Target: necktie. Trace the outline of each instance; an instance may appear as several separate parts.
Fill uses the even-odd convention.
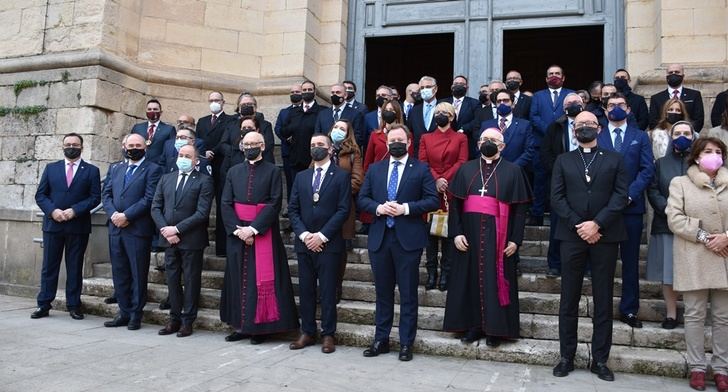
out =
[[[147,134],[147,140],[150,141],[151,141],[154,135],[155,127],[155,125],[154,124],[150,124]]]
[[[432,108],[430,104],[429,103],[425,105],[423,113],[424,117],[423,118],[424,123],[427,129],[429,129],[430,124],[429,119],[430,119],[430,115]]]
[[[69,188],[73,179],[73,171],[74,163],[70,162],[69,161],[66,175],[67,185]]]
[[[459,112],[461,105],[462,102],[461,99],[455,99],[454,103],[453,107],[454,106],[456,112],[456,116],[459,116]]]
[[[316,173],[312,187],[312,189],[313,193],[317,193],[319,189],[321,184],[321,176],[322,168],[320,167],[316,169]]]
[[[621,134],[622,131],[621,128],[616,128],[615,131],[614,148],[616,151],[621,152],[622,148],[622,144],[623,140]]]
[[[214,127],[216,123],[217,116],[214,113],[211,117],[211,127]]]
[[[553,90],[553,105],[554,109],[556,107],[558,102],[559,94],[557,90]]]
[[[410,111],[412,107],[412,104],[407,103],[405,107],[405,116],[408,116]]]
[[[340,117],[340,110],[341,109],[337,108],[335,109],[334,110],[334,121],[338,121]]]
[[[125,185],[130,181],[137,166],[133,164],[128,166],[124,179],[124,185]]]
[[[175,197],[175,201],[178,202],[182,197],[185,184],[187,177],[188,173],[181,173],[181,178],[176,189]]]
[[[677,90],[673,90],[673,94],[672,98],[675,99],[679,99],[679,90],[675,89]]]
[[[304,104],[303,107],[303,111],[306,112],[307,112],[307,111],[309,108],[310,107],[306,104]]]
[[[568,130],[567,139],[570,146],[570,151],[573,151],[578,145],[574,143],[576,143],[575,138],[573,135],[573,125],[574,121],[573,120],[569,120],[568,126]]]
[[[397,188],[398,178],[398,165],[401,163],[398,161],[393,161],[392,164],[393,166],[388,185],[387,189],[388,193],[388,201],[396,201]],[[386,219],[386,224],[388,228],[392,228],[394,225],[394,218],[388,215]]]
[[[507,121],[505,117],[501,117],[500,120],[499,126],[502,134],[506,129],[506,121]]]

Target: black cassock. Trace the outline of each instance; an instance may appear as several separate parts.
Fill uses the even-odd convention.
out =
[[[468,252],[462,252],[453,247],[452,266],[447,296],[443,330],[454,332],[460,332],[480,328],[485,335],[498,337],[519,338],[519,309],[517,280],[514,257],[504,257],[504,276],[509,285],[508,296],[510,304],[501,307],[498,296],[496,264],[496,223],[494,216],[481,213],[463,211],[465,199],[469,196],[480,197],[484,181],[488,184],[483,195],[494,197],[499,201],[510,205],[506,239],[520,246],[522,241],[528,204],[532,198],[531,189],[520,167],[501,158],[489,164],[483,159],[479,158],[465,163],[458,171],[448,188],[453,197],[450,203],[448,227],[450,238],[464,234],[469,244]],[[488,180],[495,167],[495,174]]]
[[[230,168],[227,173],[221,204],[222,217],[227,235],[227,260],[220,305],[220,314],[221,320],[246,334],[267,334],[299,329],[298,315],[295,305],[286,251],[281,238],[278,217],[281,208],[282,196],[281,170],[273,164],[261,160],[252,165],[247,160]],[[236,236],[232,235],[237,226],[251,226],[263,234],[270,230],[272,234],[274,281],[275,295],[280,317],[277,321],[255,324],[257,300],[255,245],[247,246]],[[241,221],[235,211],[234,203],[252,204],[266,204],[253,221]]]

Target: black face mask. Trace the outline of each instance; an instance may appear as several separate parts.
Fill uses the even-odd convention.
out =
[[[392,124],[396,119],[396,114],[394,111],[384,110],[381,112],[382,120],[387,124]]]
[[[487,105],[490,101],[489,94],[487,93],[480,93],[479,96],[479,102],[483,105]]]
[[[377,107],[381,108],[383,106],[385,99],[384,97],[378,96],[375,101]]]
[[[132,161],[138,161],[140,160],[145,156],[146,150],[142,149],[127,149],[126,152],[126,158],[130,159]]]
[[[244,148],[243,151],[245,155],[246,160],[254,160],[258,158],[261,152],[261,147],[251,147],[249,148]]]
[[[302,94],[291,94],[290,96],[290,100],[292,104],[297,104],[301,102],[302,98]]]
[[[443,114],[439,114],[434,117],[435,122],[439,127],[443,127],[447,125],[448,124],[450,120],[449,120],[448,116],[447,116]]]
[[[666,80],[668,85],[671,87],[676,88],[680,86],[682,84],[684,77],[683,75],[682,75],[671,74],[666,76]]]
[[[565,110],[568,117],[572,117],[573,119],[577,115],[583,111],[583,109],[582,105],[576,104],[577,105],[573,105],[567,106]]]
[[[494,156],[498,153],[498,149],[497,145],[493,142],[489,140],[487,140],[481,144],[479,150],[482,155],[487,158],[490,158]]]
[[[598,132],[598,128],[586,127],[581,128],[577,129],[576,128],[575,133],[577,141],[581,143],[589,143],[595,140],[597,136]]]
[[[339,105],[343,102],[344,99],[341,97],[337,95],[331,95],[331,101],[334,106],[338,106]]]
[[[614,80],[614,85],[617,89],[620,92],[625,93],[631,91],[631,89],[627,80],[628,79],[618,78]]]
[[[353,91],[347,91],[346,94],[346,100],[352,100],[354,98],[355,94],[355,92]]]
[[[451,90],[453,95],[455,98],[459,98],[463,97],[466,93],[466,87],[462,85],[454,85]]]
[[[306,102],[308,103],[314,100],[314,92],[305,92],[303,93],[302,94],[302,99]]]
[[[250,116],[254,115],[255,111],[253,107],[254,106],[246,105],[241,105],[239,108],[239,114],[242,116]]]
[[[508,81],[505,83],[506,89],[512,92],[514,92],[518,90],[520,86],[520,82],[513,80],[509,81]]]
[[[388,144],[388,147],[390,155],[395,158],[399,158],[404,156],[407,152],[407,147],[406,143],[402,142],[393,142]]]
[[[77,158],[81,155],[82,150],[81,148],[73,147],[67,147],[63,149],[64,156],[70,160],[73,160]]]
[[[329,154],[328,148],[322,147],[312,147],[310,151],[312,159],[317,162],[322,160],[326,158]]]
[[[679,121],[683,120],[683,115],[680,113],[667,113],[666,116],[667,123],[674,124]]]

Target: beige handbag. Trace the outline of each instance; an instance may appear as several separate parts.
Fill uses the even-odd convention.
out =
[[[428,221],[430,224],[430,235],[447,238],[448,236],[448,213],[449,207],[447,199],[447,193],[444,193],[445,210],[439,209],[436,211],[428,213]]]

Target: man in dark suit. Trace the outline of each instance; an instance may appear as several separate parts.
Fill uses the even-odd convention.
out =
[[[582,293],[582,287],[586,261],[590,261],[592,271],[592,287],[594,306],[591,365],[590,370],[603,380],[614,381],[614,375],[606,365],[611,347],[612,335],[613,283],[619,242],[626,238],[622,211],[627,201],[628,181],[624,161],[619,154],[597,146],[596,136],[600,129],[595,115],[589,112],[583,112],[576,116],[574,127],[579,146],[576,150],[564,153],[557,157],[554,167],[551,188],[551,199],[552,211],[562,220],[555,237],[561,241],[562,274],[559,319],[560,360],[553,370],[553,376],[564,377],[574,370],[574,358],[577,346],[578,308]]]
[[[301,332],[299,338],[288,346],[294,351],[314,344],[317,330],[316,323],[316,294],[317,278],[320,293],[322,352],[329,354],[335,351],[336,313],[336,290],[338,283],[338,271],[342,253],[346,251],[341,229],[351,210],[351,182],[348,173],[340,169],[331,162],[332,143],[327,134],[315,134],[311,140],[311,151],[314,167],[301,172],[296,177],[289,206],[291,225],[296,236],[295,246],[298,262]]]
[[[533,126],[535,147],[537,153],[533,163],[534,173],[534,197],[529,224],[536,225],[542,225],[547,199],[546,179],[549,174],[545,170],[539,159],[541,142],[549,125],[562,115],[564,109],[563,102],[565,96],[574,91],[563,87],[565,76],[562,68],[557,65],[552,65],[547,70],[545,79],[548,87],[535,93],[532,100],[529,118]]]
[[[35,195],[36,203],[44,213],[43,226],[43,267],[41,273],[41,286],[37,298],[38,309],[30,315],[35,319],[48,316],[52,301],[55,299],[61,262],[65,251],[66,273],[66,298],[69,314],[74,319],[79,320],[84,318],[81,308],[82,275],[83,259],[91,230],[91,222],[90,211],[100,202],[100,173],[97,167],[84,161],[80,157],[83,150],[83,138],[74,132],[63,136],[63,152],[66,159],[48,164],[44,170]]]
[[[174,140],[176,132],[175,128],[171,125],[163,122],[160,119],[162,112],[161,103],[155,99],[151,99],[147,102],[146,111],[146,116],[149,121],[135,124],[130,132],[139,135],[146,139],[147,150],[146,159],[156,164],[163,165],[161,161],[164,143],[168,140]]]
[[[388,86],[380,85],[376,90],[375,103],[378,109],[370,111],[364,115],[363,121],[364,123],[364,132],[360,140],[357,136],[357,143],[364,148],[368,145],[369,135],[380,128],[382,107],[386,101],[392,100],[392,91]]]
[[[309,80],[302,83],[302,96],[303,102],[300,107],[291,108],[284,124],[281,129],[281,135],[289,141],[290,145],[290,161],[292,176],[308,168],[311,162],[310,149],[310,140],[314,132],[318,116],[318,112],[324,108],[315,101],[315,84]]]
[[[643,216],[646,212],[645,197],[645,191],[651,183],[654,176],[654,161],[651,142],[647,133],[629,125],[626,120],[630,109],[623,94],[617,93],[609,98],[607,106],[608,128],[603,130],[598,137],[598,143],[601,149],[615,151],[622,155],[629,183],[627,199],[627,206],[622,213],[627,237],[620,245],[620,254],[622,262],[622,294],[619,308],[622,321],[634,328],[642,328],[642,322],[636,318],[639,308],[639,253],[643,223]]]
[[[513,114],[513,94],[507,90],[499,90],[494,93],[495,102],[498,106],[498,118],[485,121],[481,124],[481,129],[493,128],[499,130],[503,135],[506,147],[500,153],[501,157],[510,162],[514,163],[522,168],[526,168],[531,162],[535,153],[533,143],[532,128],[530,122],[524,119],[518,118]]]
[[[462,75],[458,75],[453,80],[451,88],[452,96],[443,99],[439,102],[448,102],[455,108],[456,114],[455,124],[453,124],[453,129],[463,132],[465,131],[465,127],[473,121],[476,111],[480,105],[477,99],[466,96],[468,88],[468,79]]]
[[[320,111],[318,115],[314,131],[315,134],[321,133],[328,134],[335,122],[341,119],[348,120],[354,128],[354,133],[356,137],[357,143],[362,142],[364,137],[363,115],[358,111],[347,105],[344,99],[346,94],[344,85],[338,83],[331,86],[330,90],[331,94],[332,107],[328,107]]]
[[[102,192],[103,207],[109,219],[109,244],[113,283],[120,311],[113,320],[103,323],[107,327],[127,326],[130,331],[140,329],[143,311],[146,301],[146,294],[152,238],[156,230],[150,212],[151,205],[158,180],[163,173],[163,169],[155,163],[145,158],[147,146],[143,137],[134,133],[128,137],[125,145],[127,162],[116,166],[109,173]]]
[[[286,183],[286,194],[288,201],[290,198],[291,188],[293,183],[294,177],[291,171],[290,156],[290,144],[287,138],[283,137],[281,132],[283,124],[285,123],[291,109],[300,106],[302,102],[301,89],[301,83],[296,83],[291,87],[290,96],[291,105],[285,107],[280,110],[275,123],[274,129],[275,135],[279,138],[281,155]]]
[[[717,95],[713,106],[711,110],[711,125],[714,127],[720,126],[722,123],[722,116],[726,108],[726,102],[728,99],[728,90],[722,92]]]
[[[394,317],[394,289],[396,283],[400,293],[400,318],[399,327],[400,347],[399,360],[408,361],[412,359],[412,350],[417,328],[419,265],[423,248],[427,246],[429,233],[422,216],[439,208],[439,200],[432,175],[428,166],[407,155],[407,150],[413,139],[406,126],[396,125],[386,134],[390,158],[373,164],[368,168],[358,199],[358,208],[375,216],[369,230],[368,250],[375,282],[376,298],[375,320],[376,330],[373,342],[364,353],[365,358],[389,352],[389,337]]]
[[[436,94],[438,89],[436,79],[430,76],[424,76],[419,79],[420,95],[422,99],[422,103],[414,106],[411,110],[410,114],[407,118],[407,126],[412,133],[414,152],[414,156],[419,156],[418,152],[419,148],[420,137],[426,133],[432,132],[438,127],[433,120],[435,109],[437,102]]]
[[[664,104],[671,98],[679,98],[685,105],[689,116],[697,133],[700,132],[704,124],[704,110],[701,92],[683,86],[684,74],[684,67],[680,64],[669,64],[666,70],[666,79],[668,86],[666,89],[653,95],[650,100],[649,119],[649,128],[654,129],[660,118]]]
[[[515,70],[511,70],[506,74],[505,85],[507,90],[514,94],[514,102],[513,113],[515,117],[529,120],[531,103],[532,98],[520,91],[520,86],[522,85],[523,81],[521,74]]]
[[[178,170],[162,176],[156,188],[151,210],[151,215],[162,237],[160,241],[165,249],[166,274],[170,306],[170,319],[164,328],[159,331],[160,336],[176,333],[178,338],[192,335],[192,325],[197,316],[204,248],[209,245],[207,229],[209,221],[209,215],[214,194],[213,180],[208,174],[194,169],[198,162],[198,151],[191,145],[184,145],[179,150],[176,166]],[[184,291],[180,282],[184,275]]]
[[[635,123],[638,129],[647,131],[649,122],[649,114],[647,105],[645,99],[640,95],[633,92],[630,85],[631,77],[626,69],[618,69],[614,75],[614,84],[618,92],[622,93],[626,97],[627,103],[631,109],[630,116]]]
[[[204,157],[205,150],[205,144],[203,140],[196,138],[196,133],[194,129],[188,125],[184,124],[177,128],[175,139],[166,141],[163,151],[162,159],[164,171],[166,173],[177,171],[177,161],[179,149],[183,146],[188,145],[193,145],[198,152],[199,157],[195,164],[206,174],[212,175],[212,169],[208,162]]]
[[[345,87],[346,91],[346,104],[351,108],[361,112],[362,116],[366,114],[368,110],[366,106],[362,103],[356,100],[356,96],[357,88],[356,84],[350,80],[346,80],[342,82]]]
[[[469,159],[474,159],[479,156],[480,152],[478,150],[477,143],[480,136],[481,126],[484,121],[495,119],[490,101],[490,92],[488,83],[480,86],[479,95],[479,104],[475,111],[473,120],[468,124],[461,126],[464,130],[468,137],[469,143]]]
[[[407,121],[409,114],[411,110],[417,103],[421,102],[421,98],[419,94],[419,84],[415,83],[409,83],[406,88],[406,95],[403,100],[402,105],[403,118],[405,122]]]

